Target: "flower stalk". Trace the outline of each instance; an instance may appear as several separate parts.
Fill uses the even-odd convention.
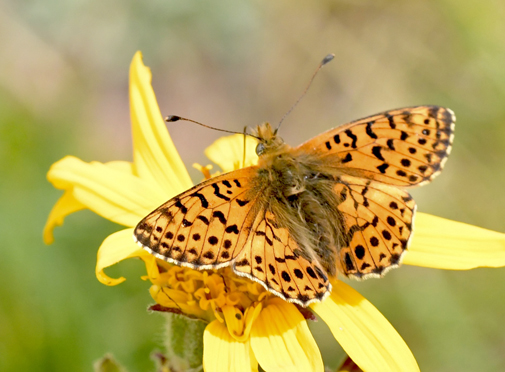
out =
[[[170,371],[177,372],[198,372],[203,370],[203,336],[207,323],[201,320],[192,319],[182,315],[171,313],[164,313],[166,327],[164,340],[165,352],[165,356],[167,359],[167,365]]]

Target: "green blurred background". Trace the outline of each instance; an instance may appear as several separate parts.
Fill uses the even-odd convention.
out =
[[[147,284],[138,278],[145,271],[139,261],[124,262],[108,271],[110,275],[125,275],[129,280],[116,287],[106,287],[95,280],[94,269],[97,249],[104,237],[120,228],[86,210],[71,216],[55,233],[56,242],[49,247],[42,243],[42,231],[48,212],[61,194],[44,177],[51,164],[69,153],[87,161],[132,160],[128,100],[128,68],[135,51],[142,50],[145,63],[153,69],[153,83],[162,113],[186,116],[224,129],[237,130],[266,121],[277,122],[296,99],[322,57],[333,51],[337,58],[321,72],[306,98],[283,125],[282,135],[292,146],[339,124],[387,109],[420,104],[434,104],[452,107],[458,118],[454,148],[444,173],[434,183],[413,192],[421,211],[504,232],[505,130],[505,3],[500,0],[447,0],[247,1],[225,0],[208,1],[56,0],[5,0],[0,3],[0,224],[2,257],[0,261],[0,371],[90,371],[93,361],[110,351],[132,371],[153,370],[149,355],[162,341],[163,317],[145,312],[151,302]],[[505,371],[505,268],[454,272],[405,266],[381,279],[351,284],[381,310],[410,346],[423,371]],[[202,150],[221,134],[187,123],[173,123],[168,127],[186,165],[207,163]],[[345,354],[320,322],[313,328],[327,365],[335,368]],[[195,182],[201,177],[191,169]]]

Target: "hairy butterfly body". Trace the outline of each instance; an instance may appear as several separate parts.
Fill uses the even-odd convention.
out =
[[[256,150],[259,157],[258,165],[233,171],[202,182],[165,203],[142,220],[135,229],[134,237],[138,244],[158,258],[180,265],[203,270],[231,266],[236,274],[247,277],[260,283],[268,290],[286,300],[304,306],[323,299],[331,292],[330,278],[338,274],[359,279],[382,276],[390,269],[398,266],[410,240],[416,205],[410,195],[400,187],[417,186],[431,181],[441,170],[451,150],[455,117],[451,110],[435,106],[419,106],[384,112],[330,130],[294,148],[284,143],[268,123],[258,126],[255,133],[260,140]]]

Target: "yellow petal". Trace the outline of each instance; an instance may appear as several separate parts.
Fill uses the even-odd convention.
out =
[[[229,333],[225,325],[217,320],[213,320],[206,328],[204,332],[204,349],[203,362],[205,372],[214,372],[231,371],[242,372],[258,371],[258,364],[251,350],[250,341],[240,342],[234,339]]]
[[[141,178],[160,185],[166,192],[166,199],[170,198],[191,187],[192,183],[188,173],[169,135],[156,100],[151,84],[151,70],[143,64],[141,52],[137,52],[132,61],[130,69],[130,108],[132,124],[134,151],[134,162],[137,173]]]
[[[135,174],[135,168],[133,164],[133,163],[125,161],[111,161],[104,164],[114,169],[125,172],[129,174]]]
[[[65,217],[70,214],[86,208],[86,206],[81,203],[74,198],[72,191],[66,191],[60,198],[57,202],[52,209],[50,213],[43,232],[43,239],[46,244],[51,244],[54,240],[53,231],[56,226],[60,226],[63,224]]]
[[[505,266],[505,234],[450,220],[418,212],[416,216],[412,243],[404,257],[403,263],[413,265],[443,269],[456,270],[463,270],[481,267],[500,267]]]
[[[244,135],[236,134],[230,136],[222,137],[217,140],[205,150],[205,155],[212,161],[220,166],[223,172],[227,172],[248,166],[255,165],[258,161],[258,157],[255,151],[258,141],[252,137],[246,136],[246,148],[245,165],[244,162]]]
[[[332,293],[327,299],[320,303],[316,303],[309,305],[327,324],[335,338],[353,361],[363,370],[368,372],[377,371],[383,372],[390,371],[419,371],[419,368],[410,350],[401,337],[387,320],[376,308],[357,292],[345,283],[337,281],[333,283]]]
[[[166,200],[166,196],[157,188],[124,170],[119,170],[117,164],[109,165],[97,162],[86,163],[75,157],[67,156],[52,165],[48,173],[48,179],[56,188],[63,189],[71,193],[74,199],[96,213],[114,222],[127,226],[134,226],[143,217]],[[61,212],[61,208],[54,213]]]
[[[113,265],[125,259],[133,257],[140,257],[146,260],[155,259],[152,255],[137,246],[133,239],[133,228],[128,229],[124,229],[110,235],[104,240],[99,248],[97,256],[97,262],[95,271],[98,279],[101,283],[112,286],[122,283],[126,279],[122,277],[115,279],[108,276],[104,273],[104,269]],[[149,264],[145,264],[148,268],[152,265]]]
[[[251,346],[260,365],[266,371],[309,371],[313,372],[324,371],[323,361],[316,343],[312,336],[305,320],[294,305],[278,299],[273,299],[262,311],[254,323],[251,333]]]

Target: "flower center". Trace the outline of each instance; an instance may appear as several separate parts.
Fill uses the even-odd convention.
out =
[[[150,293],[154,300],[168,311],[180,313],[192,318],[200,319],[210,322],[216,319],[221,322],[226,324],[230,334],[239,341],[244,341],[249,337],[249,333],[253,323],[268,299],[273,296],[259,284],[248,279],[239,277],[229,268],[214,270],[197,271],[193,269],[172,265],[165,262],[159,262],[160,275],[155,278],[150,278],[153,284],[150,289]]]

